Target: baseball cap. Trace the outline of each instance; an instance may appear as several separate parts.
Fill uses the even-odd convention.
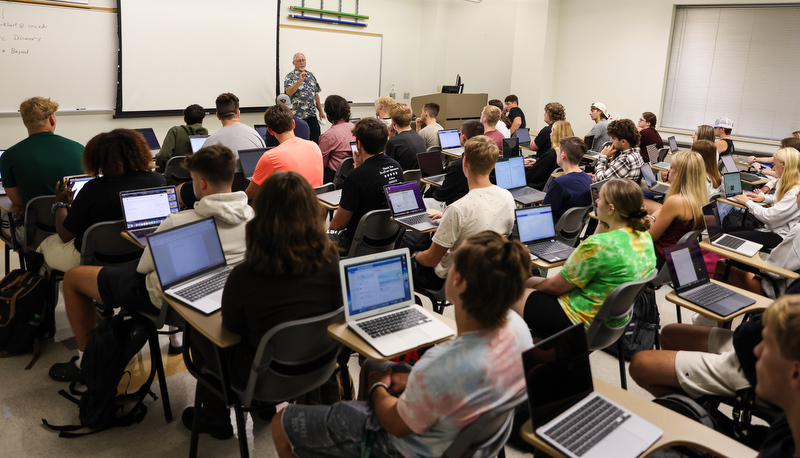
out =
[[[276,100],[276,104],[284,105],[285,106],[290,109],[294,108],[293,107],[293,103],[292,105],[291,98],[286,94],[281,94],[277,96]]]
[[[714,129],[715,128],[719,127],[727,129],[732,129],[734,124],[733,125],[733,121],[729,118],[720,117],[719,119],[718,117],[713,125]]]
[[[607,110],[606,106],[602,103],[598,102],[596,102],[592,104],[591,107],[595,108],[607,115]]]

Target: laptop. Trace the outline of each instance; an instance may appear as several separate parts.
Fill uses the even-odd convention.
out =
[[[256,148],[252,149],[238,150],[239,159],[243,173],[248,180],[251,180],[257,165],[260,159],[267,150],[272,149],[268,147],[266,148]]]
[[[664,161],[658,162],[653,164],[653,167],[663,169],[669,170],[672,158],[673,158],[673,154],[667,153],[664,158]]]
[[[675,136],[669,136],[668,139],[670,150],[673,154],[679,152],[677,142]]]
[[[716,200],[703,206],[702,209],[709,239],[712,244],[738,253],[744,256],[751,257],[760,251],[763,245],[737,237],[733,235],[723,233]]]
[[[389,207],[393,218],[396,222],[415,231],[422,232],[437,228],[439,226],[431,220],[430,215],[427,211],[417,182],[413,181],[392,185],[385,185],[384,189]]]
[[[148,242],[162,290],[165,295],[197,310],[206,315],[213,313],[221,308],[222,291],[226,280],[233,267],[227,266],[225,257],[213,216],[160,232],[154,232],[148,236]]]
[[[266,124],[257,124],[253,126],[253,127],[262,138],[266,143],[266,137],[268,133],[268,128]]]
[[[190,135],[189,138],[192,150],[193,153],[197,153],[203,146],[205,142],[209,135]]]
[[[541,202],[545,196],[545,192],[536,190],[527,186],[524,163],[524,158],[520,156],[515,157],[499,159],[495,166],[495,174],[497,185],[510,191],[515,201],[523,205]]]
[[[520,146],[520,142],[519,138],[515,137],[510,137],[508,138],[504,138],[502,143],[503,145],[503,149],[501,152],[501,157],[512,157],[521,156],[521,151],[519,147]]]
[[[432,152],[417,153],[417,158],[422,175],[427,182],[437,183],[435,184],[440,187],[445,178],[444,170],[442,165],[441,154],[439,151],[430,151]]]
[[[530,133],[528,128],[519,128],[515,130],[514,134],[519,141],[519,145],[525,147],[530,147],[531,140]]]
[[[644,163],[641,167],[641,171],[644,178],[647,187],[651,192],[659,194],[666,194],[668,191],[670,186],[668,184],[660,183],[657,180],[654,172],[651,167],[649,163]]]
[[[655,164],[659,162],[658,157],[658,151],[657,147],[653,144],[649,144],[651,145],[647,145],[646,149],[650,164]]]
[[[342,260],[339,264],[346,323],[351,329],[384,356],[402,354],[412,349],[456,335],[454,330],[415,303],[409,251],[404,248],[396,250]],[[394,325],[386,324],[393,321]]]
[[[442,151],[444,153],[461,157],[463,154],[463,149],[460,144],[460,135],[457,129],[450,130],[442,130],[438,131],[438,134]]]
[[[715,283],[711,282],[706,267],[706,265],[697,240],[664,249],[664,254],[676,294],[680,297],[719,315],[725,317],[756,302],[755,300]]]
[[[603,457],[628,458],[638,457],[663,435],[663,431],[649,422],[603,395],[594,391],[591,369],[584,326],[577,324],[537,343],[530,349],[522,353],[522,358],[533,430],[543,440],[568,457],[597,458]]]
[[[318,200],[319,200],[330,206],[334,207],[338,207],[341,201],[342,189],[338,189],[336,190],[323,193],[317,195]]]
[[[142,246],[147,246],[147,240],[146,236],[154,232],[170,213],[178,213],[179,208],[175,186],[165,186],[161,187],[120,192],[120,199],[126,226],[126,232]]]
[[[80,175],[70,176],[64,177],[64,181],[66,182],[68,187],[73,191],[73,201],[77,197],[84,186],[88,182],[95,178],[94,176],[83,174],[85,175]]]
[[[519,232],[520,242],[527,247],[532,254],[550,263],[565,260],[571,255],[575,248],[556,240],[555,227],[550,204],[541,206],[524,208],[515,210],[515,216]]]
[[[751,173],[744,172],[740,172],[738,167],[735,162],[731,154],[727,154],[723,155],[720,155],[720,159],[722,162],[727,173],[739,172],[741,180],[753,182],[763,179],[759,176]]]
[[[152,128],[141,128],[137,129],[132,129],[143,135],[153,155],[157,154],[160,150],[160,144]]]
[[[584,137],[584,142],[586,146],[587,151],[591,151],[594,142],[595,136],[593,135],[586,135],[588,136]]]
[[[723,180],[725,196],[729,197],[742,194],[742,181],[741,176],[739,172],[735,172],[731,173],[723,173]]]

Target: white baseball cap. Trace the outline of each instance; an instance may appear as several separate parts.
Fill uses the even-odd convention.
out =
[[[285,106],[290,109],[293,109],[293,105],[291,101],[291,98],[286,94],[281,94],[277,96],[276,100],[276,104],[284,105]]]
[[[604,104],[599,102],[596,102],[592,104],[591,107],[595,108],[607,115],[607,108]]]
[[[733,125],[733,121],[729,118],[720,117],[719,119],[718,117],[713,125],[714,129],[715,128],[719,127],[727,129],[732,129],[734,124]]]

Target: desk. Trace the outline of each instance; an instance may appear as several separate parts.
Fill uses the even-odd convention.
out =
[[[120,236],[124,239],[132,243],[136,246],[143,249],[147,247],[141,244],[132,237],[130,235],[127,231],[121,231]]]
[[[744,264],[749,266],[793,280],[799,278],[800,274],[770,264],[763,260],[757,253],[751,257],[748,257],[736,252],[720,247],[713,245],[708,241],[701,241],[699,244],[702,249],[724,256],[738,263]]]
[[[689,446],[708,452],[714,455],[732,458],[745,457],[754,458],[757,452],[722,434],[700,424],[680,414],[620,388],[595,378],[594,383],[595,390],[627,408],[663,430],[663,436],[642,455],[646,456],[660,449],[672,446]],[[531,421],[529,420],[520,428],[523,439],[553,457],[564,457],[561,453],[551,447],[533,433]]]
[[[378,351],[349,328],[345,322],[341,322],[330,325],[327,330],[329,335],[344,345],[371,360],[378,362],[386,361],[401,356],[401,354],[386,356],[381,355]],[[442,321],[453,329],[457,331],[456,322],[453,320],[444,316],[433,313],[434,318]],[[418,346],[408,350],[411,351],[431,345],[440,343],[455,338],[451,336],[434,342]]]
[[[336,190],[316,195],[320,204],[325,209],[333,211],[337,210],[341,199],[342,190]]]
[[[424,177],[420,180],[421,182],[429,185],[435,187],[440,187],[442,183],[431,181],[428,180],[428,178],[432,178],[440,175],[436,175],[432,177]]]
[[[679,297],[674,291],[667,293],[666,300],[682,307],[698,313],[719,322],[728,322],[741,315],[762,311],[768,307],[774,300],[712,279],[711,281],[741,294],[755,300],[755,303],[725,317],[719,315],[704,308]]]
[[[549,270],[549,269],[563,266],[567,260],[558,261],[551,263],[540,258],[536,259],[531,259],[531,263],[533,266],[543,270]]]
[[[462,158],[463,154],[464,153],[458,154],[457,154],[447,150],[442,150],[441,153],[446,156],[448,156],[452,158],[458,159]]]
[[[722,203],[741,208],[747,210],[747,209],[746,205],[742,204],[737,201],[723,197],[717,197],[716,200],[718,203]]]
[[[164,295],[162,290],[162,295],[172,308],[185,320],[187,324],[207,338],[220,348],[226,348],[238,344],[241,340],[241,336],[230,331],[222,326],[222,319],[220,311],[207,315]],[[189,348],[186,344],[183,348]]]
[[[435,227],[422,231],[420,231],[406,224],[396,220],[394,217],[390,217],[391,221],[405,228],[414,232],[421,233],[432,233],[438,231],[438,223],[436,223]],[[427,213],[430,215],[437,215],[443,213],[433,209],[426,209]]]

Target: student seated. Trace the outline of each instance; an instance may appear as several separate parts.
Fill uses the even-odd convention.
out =
[[[595,183],[612,178],[626,178],[638,182],[642,177],[641,168],[643,161],[638,147],[640,140],[640,135],[632,121],[628,119],[610,121],[607,131],[613,144],[602,149],[595,166]]]
[[[541,129],[530,145],[530,149],[534,151],[540,151],[545,152],[556,146],[551,143],[553,122],[562,121],[566,119],[564,106],[557,102],[552,102],[545,105],[544,110],[544,120],[547,125]]]
[[[69,362],[56,364],[50,368],[50,378],[61,381],[74,381],[80,379],[80,363],[89,335],[96,325],[95,301],[110,307],[121,307],[146,313],[158,314],[165,303],[149,247],[145,247],[136,272],[121,268],[90,266],[79,266],[67,271],[63,282],[66,311],[77,342],[78,356],[73,357]],[[202,149],[185,159],[185,165],[192,175],[195,194],[200,198],[193,209],[169,215],[158,228],[157,232],[212,216],[214,216],[227,264],[233,264],[243,260],[245,249],[245,223],[253,217],[253,210],[248,206],[245,192],[230,192],[236,161],[230,149],[221,145],[213,145]],[[182,349],[182,335],[171,336],[170,353],[179,353]],[[84,196],[95,179],[86,184],[79,197]],[[145,150],[149,156],[149,150],[143,142]],[[118,191],[115,200],[119,202]]]
[[[456,252],[447,279],[446,293],[455,310],[457,337],[429,349],[408,374],[392,369],[370,371],[365,389],[367,401],[340,402],[330,406],[307,406],[290,404],[272,420],[273,437],[279,457],[306,456],[352,457],[360,455],[364,442],[371,444],[372,456],[392,457],[409,456],[442,456],[461,430],[484,413],[525,395],[525,382],[520,353],[533,345],[524,321],[508,309],[522,292],[524,280],[530,269],[530,253],[518,242],[509,242],[493,231],[483,231],[468,238]]]
[[[193,152],[189,136],[194,135],[208,135],[208,130],[202,124],[205,114],[203,107],[197,104],[193,104],[184,109],[184,119],[185,125],[177,126],[173,126],[167,133],[163,141],[159,153],[155,156],[156,171],[160,173],[164,173],[167,162],[174,156],[190,156]]]
[[[719,171],[717,158],[716,147],[711,141],[705,140],[695,140],[692,145],[691,150],[697,152],[702,157],[705,171],[705,182],[706,196],[709,201],[723,194],[722,185],[722,177]]]
[[[468,182],[463,170],[463,158],[459,158],[449,163],[445,169],[445,178],[440,187],[433,190],[432,199],[425,199],[426,207],[442,210],[465,195],[469,192]],[[478,120],[467,120],[462,123],[460,137],[460,144],[463,149],[465,142],[473,137],[484,133],[484,126]]]
[[[571,136],[560,139],[556,159],[557,165],[563,169],[564,174],[554,179],[547,190],[543,203],[551,205],[553,219],[555,224],[566,211],[574,207],[581,207],[590,206],[592,202],[590,187],[592,183],[591,177],[579,168],[579,163],[587,150],[584,141],[577,137]]]
[[[512,122],[508,117],[504,111],[504,106],[503,102],[498,99],[492,99],[488,101],[488,105],[494,106],[501,110],[501,116],[500,120],[495,127],[499,131],[503,134],[504,138],[508,138],[511,136],[509,128],[512,124]]]
[[[586,137],[593,136],[594,138],[591,149],[598,152],[602,150],[604,144],[610,140],[607,130],[610,122],[608,118],[608,110],[604,103],[596,102],[590,106],[590,117],[595,122],[595,126],[588,132],[584,138],[585,142]]]
[[[649,155],[646,149],[648,145],[653,145],[658,149],[663,148],[663,140],[655,128],[657,124],[657,118],[655,114],[651,112],[643,112],[639,120],[638,125],[640,129],[640,151],[644,152],[642,155],[644,162],[650,162]]]
[[[754,192],[765,194],[773,193],[778,177],[774,170],[774,169],[761,166],[761,163],[774,163],[774,157],[764,158],[759,158],[756,162],[754,156],[751,156],[747,159],[757,172],[767,176],[769,181],[759,189],[754,189]],[[780,146],[780,148],[793,148],[800,151],[800,138],[799,138],[793,136],[782,139]]]
[[[444,213],[432,216],[432,220],[439,221],[439,226],[428,249],[416,252],[412,256],[413,272],[415,285],[425,288],[436,290],[440,289],[444,283],[455,251],[467,238],[482,231],[490,230],[507,237],[513,229],[515,203],[509,191],[492,184],[489,178],[499,155],[496,144],[490,138],[480,135],[469,140],[464,144],[463,169],[468,181],[469,193],[445,209]]]
[[[124,218],[119,197],[121,191],[163,186],[165,181],[162,175],[150,170],[152,156],[143,135],[128,129],[116,129],[110,132],[100,134],[91,139],[87,144],[83,155],[83,165],[86,172],[96,178],[86,183],[73,203],[72,192],[61,179],[56,184],[55,202],[53,206],[57,233],[45,239],[36,250],[44,256],[45,265],[50,269],[56,269],[64,272],[80,264],[80,254],[84,234],[89,227],[98,222],[120,220]]]
[[[351,111],[349,104],[345,98],[337,95],[331,95],[326,98],[324,105],[324,110],[332,126],[320,136],[319,147],[321,151],[324,170],[323,178],[324,183],[332,183],[340,164],[345,158],[352,157],[350,142],[355,141],[353,133],[354,124],[350,122]]]
[[[376,118],[382,121],[387,127],[391,125],[392,121],[390,113],[391,109],[396,105],[396,103],[393,98],[386,96],[382,96],[375,100],[375,106]]]
[[[314,190],[299,173],[279,171],[269,176],[262,185],[253,203],[255,217],[246,224],[245,238],[246,252],[244,261],[233,269],[223,291],[221,315],[224,328],[242,336],[242,342],[226,351],[232,384],[240,386],[246,385],[257,347],[263,335],[275,326],[284,322],[315,316],[335,310],[341,306],[341,293],[338,266],[339,258],[334,245],[325,234],[325,224]],[[218,440],[232,437],[233,433],[228,406],[212,392],[198,384],[198,389],[203,390],[200,423],[200,433],[209,433]],[[212,343],[199,333],[193,333],[190,342],[193,362],[200,367],[209,366],[214,370],[219,371]],[[198,411],[198,406],[185,408],[182,418],[185,427],[191,429],[193,420]]]
[[[418,133],[423,139],[425,143],[426,149],[435,146],[440,146],[438,131],[443,130],[443,127],[437,122],[437,118],[440,108],[439,104],[432,102],[424,104],[421,114],[416,120],[416,125]]]
[[[416,132],[411,129],[410,125],[413,113],[409,105],[402,103],[394,105],[390,111],[392,122],[389,128],[389,140],[385,149],[385,154],[399,163],[403,171],[415,169],[419,169],[419,165],[417,159],[416,154],[427,151],[424,139]]]
[[[486,105],[481,113],[480,121],[483,125],[484,135],[492,139],[497,145],[499,150],[503,151],[503,139],[505,138],[501,132],[495,128],[500,121],[501,111],[497,107],[490,105]]]
[[[561,139],[573,135],[573,131],[569,122],[564,120],[560,120],[553,123],[550,133],[550,142],[552,147],[547,150],[541,150],[535,159],[526,157],[525,161],[527,166],[525,170],[527,185],[536,189],[542,190],[557,166],[557,152]]]
[[[607,296],[620,284],[645,278],[654,272],[656,262],[652,240],[648,232],[651,221],[644,206],[641,189],[632,180],[610,179],[600,190],[598,201],[599,232],[583,241],[569,257],[558,275],[549,278],[530,277],[525,284],[529,288],[512,309],[523,316],[534,337],[546,338],[571,325],[581,323],[588,327]],[[626,318],[608,321],[610,326],[625,326]]]
[[[524,113],[519,106],[519,101],[517,95],[511,94],[504,99],[504,106],[503,113],[507,115],[512,124],[509,127],[510,134],[514,134],[515,131],[520,128],[526,128],[526,121]]]
[[[294,122],[294,127],[293,132],[295,136],[305,140],[310,140],[310,128],[307,122],[293,114],[292,118]],[[287,107],[288,109],[293,110],[293,105],[290,97],[286,94],[279,94],[276,98],[275,105],[282,105]],[[274,147],[279,145],[280,143],[275,136],[267,131],[264,140],[266,147]]]
[[[734,154],[735,150],[734,144],[731,138],[731,136],[733,125],[733,121],[729,118],[720,117],[722,118],[717,118],[713,126],[714,135],[720,139],[716,143],[717,150],[720,155],[725,154]]]

